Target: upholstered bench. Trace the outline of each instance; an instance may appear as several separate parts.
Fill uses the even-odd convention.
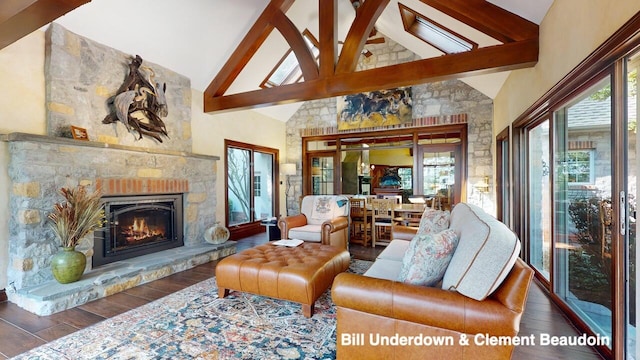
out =
[[[348,251],[333,246],[306,242],[296,247],[279,246],[269,243],[250,248],[221,260],[216,267],[216,277],[220,298],[226,297],[231,289],[301,303],[304,316],[311,317],[313,313],[314,303],[331,285],[335,276],[348,268],[350,261],[350,255]]]

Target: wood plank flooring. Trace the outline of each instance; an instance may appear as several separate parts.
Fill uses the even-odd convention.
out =
[[[214,276],[216,262],[211,262],[177,274],[158,280],[49,316],[36,316],[6,301],[0,303],[0,359],[6,359],[89,326],[177,291]],[[522,321],[520,335],[547,333],[554,335],[563,335],[578,334],[565,317],[536,284],[533,283]],[[529,359],[580,360],[603,359],[590,347],[522,347],[516,347],[513,359]],[[351,250],[354,257],[372,261],[383,248],[379,247],[375,249],[352,245]],[[264,233],[238,241],[238,251],[268,241]]]

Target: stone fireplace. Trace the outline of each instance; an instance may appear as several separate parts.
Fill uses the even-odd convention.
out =
[[[13,133],[3,139],[9,143],[9,174],[11,181],[10,207],[14,211],[9,223],[10,229],[8,282],[7,293],[9,300],[26,309],[39,315],[47,315],[212,261],[235,252],[235,242],[229,241],[218,246],[204,242],[204,231],[215,223],[216,198],[215,194],[217,157],[164,150],[151,151],[132,147],[29,134]],[[88,259],[87,269],[81,280],[71,284],[58,284],[53,278],[50,268],[50,258],[58,249],[58,243],[46,220],[53,204],[62,200],[58,189],[81,184],[93,189],[100,189],[104,198],[118,215],[109,220],[124,225],[113,235],[99,234],[87,237],[77,249],[85,253]],[[182,237],[183,246],[163,249],[155,253],[145,255],[148,243],[135,245],[125,257],[111,263],[97,264],[92,260],[98,251],[103,251],[106,242],[115,237],[115,253],[121,253],[118,243],[127,242],[127,236],[122,234],[131,231],[136,218],[144,220],[158,234],[157,222],[143,215],[152,208],[161,209],[162,217],[169,213],[176,217],[163,230],[173,227],[172,234],[164,233],[168,237]],[[167,245],[168,239],[159,239],[160,246]]]
[[[45,62],[47,135],[16,133],[0,136],[8,145],[10,190],[9,197],[9,258],[6,293],[11,302],[38,315],[48,315],[155,280],[234,253],[236,244],[232,240],[217,246],[204,241],[205,230],[215,224],[217,163],[220,157],[191,153],[191,89],[189,79],[168,69],[149,63],[145,63],[166,86],[166,100],[169,115],[164,119],[168,136],[162,142],[130,134],[122,122],[103,125],[102,121],[109,112],[108,102],[127,76],[132,54],[125,54],[70,32],[54,23],[46,33]],[[77,248],[87,256],[87,267],[81,281],[69,284],[59,284],[53,278],[50,268],[51,257],[58,251],[59,245],[46,220],[54,203],[62,201],[59,188],[83,185],[90,190],[100,190],[109,213],[109,223],[105,229],[86,237]],[[72,126],[83,128],[87,131],[84,141],[68,138]]]

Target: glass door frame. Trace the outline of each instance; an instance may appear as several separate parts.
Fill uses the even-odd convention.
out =
[[[429,153],[450,152],[454,153],[454,177],[455,179],[453,189],[453,198],[451,199],[452,203],[448,205],[459,203],[461,200],[463,168],[461,159],[462,159],[462,143],[444,143],[442,144],[427,144],[419,145],[418,150],[418,157],[417,161],[420,167],[416,174],[418,181],[414,188],[423,193],[425,193],[424,184],[424,157],[425,153]]]
[[[338,164],[339,162],[337,155],[335,151],[317,151],[306,154],[305,163],[303,169],[303,174],[308,174],[308,181],[304,181],[305,187],[304,194],[313,194],[313,179],[312,158],[318,158],[316,157],[325,158],[331,158],[333,162],[333,184],[334,192],[341,191],[341,176]]]

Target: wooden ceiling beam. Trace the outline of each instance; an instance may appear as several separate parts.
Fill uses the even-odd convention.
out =
[[[65,14],[92,0],[2,0],[0,3],[0,49],[5,47],[34,31],[44,26]]]
[[[275,26],[284,37],[287,42],[290,46],[296,57],[302,73],[305,80],[312,80],[318,78],[319,72],[314,56],[306,43],[302,34],[285,14],[281,12],[277,12],[274,17],[273,22]]]
[[[205,91],[208,96],[222,96],[228,89],[256,52],[267,38],[274,28],[272,21],[278,12],[286,13],[295,0],[272,0],[270,2],[227,61],[209,85]]]
[[[481,48],[473,51],[451,54],[405,63],[344,74],[337,74],[331,77],[321,77],[317,79],[294,84],[218,97],[204,96],[204,111],[209,112],[236,109],[245,109],[280,104],[290,102],[322,99],[354,93],[385,89],[402,86],[408,86],[425,83],[518,69],[532,66],[538,61],[538,38]]]
[[[390,0],[366,0],[358,9],[356,13],[356,17],[346,37],[336,68],[335,74],[341,74],[353,72],[356,68],[360,55],[377,19],[384,10],[388,4]]]
[[[320,76],[323,77],[331,76],[334,72],[337,59],[337,48],[338,42],[337,35],[338,31],[337,12],[337,0],[325,0],[319,10],[319,39],[318,37],[320,56],[319,60],[320,68]]]
[[[538,38],[538,25],[527,20],[485,0],[420,0],[421,2],[438,10],[504,43],[529,39]]]

